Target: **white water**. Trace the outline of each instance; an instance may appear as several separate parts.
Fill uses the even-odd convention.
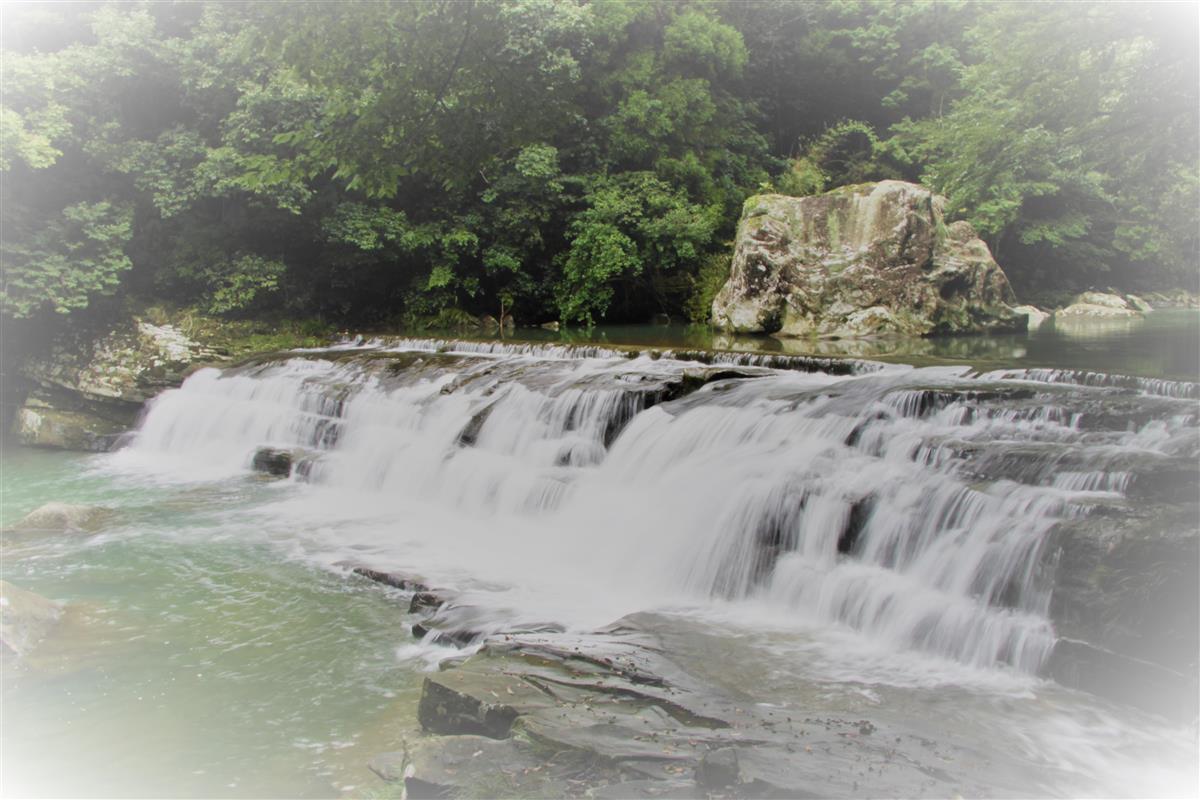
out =
[[[181,526],[174,542],[199,545],[211,537],[269,543],[283,555],[328,566],[348,561],[419,574],[435,586],[460,590],[464,627],[490,633],[552,622],[586,633],[637,610],[667,610],[669,618],[718,634],[747,654],[733,670],[714,661],[712,679],[763,701],[811,714],[864,715],[1017,762],[1008,794],[1165,796],[1194,793],[1194,733],[1152,722],[1036,677],[1057,635],[1047,614],[1054,560],[1046,534],[1058,520],[1124,501],[1142,466],[1196,450],[1196,409],[1189,386],[1080,385],[1058,373],[972,376],[964,369],[887,367],[862,361],[834,376],[812,359],[704,358],[704,365],[675,354],[640,355],[615,350],[391,340],[364,342],[228,371],[204,370],[153,402],[132,447],[97,459],[100,470],[123,485],[165,484],[168,491],[206,496],[207,486],[253,486],[255,501],[210,509],[203,525]],[[1104,394],[1143,391],[1162,413],[1133,427],[1091,418]],[[291,481],[257,484],[248,475],[253,454],[263,445],[293,450],[299,459]],[[406,668],[430,666],[455,650],[393,631],[381,634]],[[681,377],[732,364],[752,378],[719,380],[673,401]],[[712,640],[699,637],[679,658],[703,662]],[[947,768],[967,776],[982,766],[960,763]]]
[[[403,341],[330,351],[223,374],[207,369],[155,400],[132,447],[114,457],[116,465],[171,480],[206,480],[245,471],[259,446],[298,448],[306,454],[308,491],[264,512],[263,525],[308,528],[327,562],[367,554],[373,565],[414,569],[449,584],[492,587],[475,601],[505,608],[510,618],[592,628],[639,609],[734,599],[754,600],[804,623],[847,627],[890,651],[919,652],[971,667],[1037,672],[1056,638],[1047,616],[1050,580],[1043,549],[1049,527],[1095,500],[1121,496],[1130,474],[1104,466],[1128,451],[1151,457],[1170,447],[1176,430],[1195,423],[1186,413],[1151,423],[1143,432],[1081,433],[1078,414],[1037,404],[972,399],[961,391],[997,387],[1000,375],[972,380],[959,368],[883,368],[857,377],[761,369],[751,379],[718,381],[681,400],[646,408],[696,363],[557,348],[470,348],[455,358],[446,342]],[[1057,468],[1057,454],[1037,460],[1034,480],[975,479],[959,453],[1000,451],[1015,444],[1070,451],[1091,470]],[[386,354],[403,349],[443,354],[392,368]]]

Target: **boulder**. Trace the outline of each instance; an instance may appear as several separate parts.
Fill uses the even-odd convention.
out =
[[[81,505],[52,502],[35,509],[12,526],[12,530],[21,531],[62,532],[92,532],[98,530],[114,514],[111,509],[99,506]]]
[[[1145,300],[1137,295],[1132,294],[1128,294],[1124,296],[1128,305],[1139,312],[1146,313],[1153,311],[1153,306]]]
[[[84,410],[58,407],[43,394],[33,394],[17,409],[13,422],[13,433],[19,443],[26,446],[95,452],[106,452],[114,448],[131,425],[132,417],[125,423]]]
[[[6,651],[18,656],[24,656],[43,638],[58,620],[60,613],[59,606],[46,598],[14,586],[6,581],[0,580],[0,644]]]
[[[1076,297],[1073,303],[1055,313],[1056,320],[1076,317],[1092,319],[1141,319],[1142,313],[1125,298],[1115,294],[1096,292],[1084,292]]]
[[[1018,314],[1025,314],[1027,321],[1027,329],[1030,331],[1038,330],[1044,322],[1052,317],[1051,313],[1037,308],[1031,305],[1021,305],[1013,308],[1013,311]]]
[[[264,447],[258,449],[252,457],[251,468],[256,472],[275,477],[290,477],[294,460],[294,455],[291,451],[274,448]]]
[[[1023,329],[1027,321],[1008,307],[1014,298],[1007,278],[967,222],[944,223],[944,199],[921,186],[896,180],[843,187],[822,195],[800,198],[777,195],[758,195],[747,199],[738,228],[730,279],[713,300],[713,321],[718,328],[735,333],[771,333],[786,337],[858,337],[880,335],[919,335]]]

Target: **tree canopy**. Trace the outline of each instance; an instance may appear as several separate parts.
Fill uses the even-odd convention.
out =
[[[1111,284],[1134,288],[1190,285],[1196,281],[1200,200],[1197,8],[1194,4],[1105,3],[1085,4],[741,0],[431,0],[387,3],[353,0],[327,3],[9,3],[4,10],[0,121],[1,311],[8,319],[71,314],[111,295],[168,300],[221,315],[315,315],[352,323],[409,322],[455,311],[482,313],[511,309],[521,320],[587,323],[684,311],[702,320],[744,198],[761,190],[807,195],[844,184],[890,177],[920,180],[948,197],[952,215],[972,221],[1020,289]]]

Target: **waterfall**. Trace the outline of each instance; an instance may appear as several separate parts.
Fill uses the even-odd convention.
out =
[[[1048,613],[1054,562],[1047,535],[1056,523],[1122,500],[1143,466],[1196,450],[1195,386],[1033,370],[972,376],[966,368],[909,368],[865,362],[558,346],[383,339],[349,341],[333,348],[295,353],[222,371],[205,369],[154,400],[132,445],[114,458],[201,480],[245,472],[259,447],[287,448],[295,454],[293,477],[315,492],[353,491],[408,514],[376,531],[377,539],[403,535],[410,547],[448,548],[463,565],[520,585],[516,564],[528,563],[577,592],[621,591],[630,603],[754,601],[809,622],[846,628],[888,648],[919,651],[978,667],[1037,672],[1056,639]],[[1096,410],[1132,391],[1152,395],[1154,403],[1136,426]],[[414,507],[449,514],[436,530],[415,530]]]

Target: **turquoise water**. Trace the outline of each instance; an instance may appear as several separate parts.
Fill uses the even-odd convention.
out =
[[[118,509],[117,524],[102,534],[12,534],[6,539],[3,578],[68,605],[59,627],[18,667],[6,665],[3,683],[3,788],[6,796],[225,797],[324,797],[357,792],[376,781],[364,766],[370,755],[395,745],[399,732],[412,725],[420,676],[396,658],[395,647],[409,637],[400,601],[365,580],[351,579],[288,557],[281,545],[236,522],[238,510],[277,494],[280,487],[249,479],[199,487],[163,487],[116,480],[95,470],[98,457],[6,448],[2,486],[5,523],[49,500],[100,503]]]
[[[397,748],[404,733],[412,731],[426,653],[415,652],[404,597],[330,565],[380,541],[415,543],[447,524],[470,524],[491,532],[494,520],[449,514],[414,500],[402,506],[404,532],[377,521],[361,496],[351,503],[321,487],[263,480],[247,473],[181,479],[115,467],[116,457],[37,451],[5,446],[0,463],[0,524],[8,524],[49,501],[105,505],[116,510],[112,523],[96,534],[4,534],[2,578],[65,604],[63,621],[20,665],[6,660],[3,673],[3,795],[14,797],[354,797],[379,792],[381,784],[364,766],[372,755]],[[1030,676],[956,669],[926,686],[923,672],[947,666],[868,649],[831,659],[829,648],[800,646],[793,632],[750,645],[762,611],[752,607],[733,619],[729,663],[712,664],[714,682],[743,687],[752,664],[767,675],[751,689],[841,704],[843,695],[869,698],[862,714],[892,714],[950,740],[1006,741],[1014,760],[1069,774],[1129,773],[1125,762],[1141,764],[1161,785],[1178,785],[1176,744],[1195,734],[1156,726]],[[1197,312],[1160,312],[1133,328],[900,342],[816,343],[722,336],[685,326],[605,328],[588,333],[521,330],[518,337],[540,341],[859,356],[923,364],[970,363],[978,368],[1067,367],[1171,378],[1196,378],[1200,318]],[[434,546],[410,553],[415,564],[429,563]],[[371,499],[394,513],[398,499],[385,494]],[[598,559],[608,552],[600,541],[587,552]],[[1059,728],[1031,733],[1049,720]]]

